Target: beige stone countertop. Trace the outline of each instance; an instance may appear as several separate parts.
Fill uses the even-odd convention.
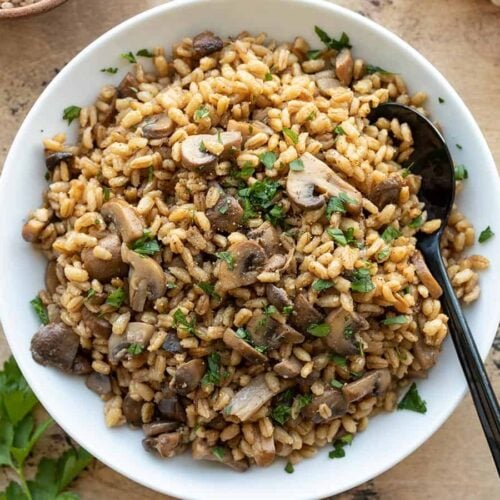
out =
[[[337,2],[374,20],[396,33],[418,50],[439,69],[460,94],[480,125],[496,160],[500,165],[500,9],[487,0],[342,0]],[[107,30],[124,20],[150,7],[163,3],[159,0],[70,0],[53,11],[34,18],[0,21],[0,115],[3,123],[0,129],[0,167],[4,160],[17,129],[37,97],[61,68],[83,48]],[[454,413],[437,433],[408,458],[377,478],[337,497],[343,500],[372,500],[381,499],[418,500],[422,499],[487,500],[500,497],[500,483],[470,397],[468,394]],[[126,479],[98,462],[71,487],[85,500],[117,499],[144,500],[167,498]],[[487,360],[487,369],[498,395],[500,391],[500,337]],[[0,326],[0,362],[7,358],[9,351]],[[55,445],[51,440],[43,440],[40,452],[44,453]],[[5,485],[6,475],[0,472],[0,492]]]

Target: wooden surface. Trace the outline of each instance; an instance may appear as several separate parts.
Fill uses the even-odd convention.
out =
[[[500,9],[485,0],[342,0],[337,2],[373,19],[396,33],[415,47],[439,69],[457,90],[471,110],[486,137],[496,161],[500,165],[500,83]],[[111,27],[143,10],[163,2],[159,0],[71,0],[56,10],[35,18],[0,22],[0,114],[2,121],[0,129],[0,165],[2,165],[17,128],[41,91],[60,69],[85,46]],[[338,497],[343,500],[384,499],[410,500],[431,499],[486,499],[500,498],[500,484],[470,398],[468,395],[444,426],[422,447],[404,461],[376,479]],[[134,483],[99,463],[75,482],[74,489],[86,500],[116,499],[147,500],[166,498]],[[488,359],[487,367],[498,395],[500,391],[500,338]],[[8,356],[8,348],[0,328],[0,362]],[[59,438],[56,434],[42,443],[42,453],[52,449]],[[0,473],[0,492],[6,480]]]

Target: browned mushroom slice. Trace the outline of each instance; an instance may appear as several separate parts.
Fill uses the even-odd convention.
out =
[[[244,340],[237,335],[232,329],[229,328],[224,331],[223,339],[224,343],[242,355],[246,359],[255,363],[264,363],[267,361],[267,357],[257,350]]]
[[[327,97],[331,97],[334,89],[338,88],[341,84],[337,78],[333,70],[326,70],[316,73],[314,76],[319,92],[323,95]]]
[[[113,278],[126,276],[129,269],[127,263],[123,262],[121,255],[121,241],[117,234],[112,233],[99,240],[98,245],[111,253],[111,260],[104,260],[95,256],[92,248],[84,248],[82,252],[82,260],[86,270],[89,274],[90,278],[98,280],[102,282],[107,281]]]
[[[171,135],[175,127],[174,123],[166,114],[162,113],[160,114],[154,115],[147,117],[144,121],[139,124],[139,126],[142,130],[142,135],[148,139],[160,139],[165,138]]]
[[[143,223],[132,206],[124,200],[116,198],[105,203],[101,209],[101,213],[106,221],[110,221],[114,223],[124,242],[129,243],[142,237],[145,228]]]
[[[155,326],[144,322],[129,322],[125,332],[126,340],[131,344],[138,344],[145,348],[148,346],[151,339],[155,331]]]
[[[69,160],[73,160],[75,154],[68,152],[56,152],[46,156],[45,163],[48,170],[51,171],[55,169],[62,161],[68,162]]]
[[[196,389],[204,375],[206,367],[205,362],[201,359],[194,359],[179,366],[176,371],[174,379],[174,387],[176,392],[182,395],[186,395]]]
[[[165,275],[162,268],[155,260],[150,257],[143,256],[131,250],[123,243],[121,252],[123,261],[131,265],[129,273],[129,301],[131,306],[134,311],[143,312],[146,300],[154,300],[161,297],[165,294],[167,284]]]
[[[184,350],[176,333],[172,331],[168,332],[162,345],[162,349],[170,353],[174,354],[178,354],[183,352]]]
[[[247,325],[247,329],[253,345],[274,349],[280,345],[282,341],[282,335],[280,331],[281,324],[274,319],[262,313],[255,313]]]
[[[347,402],[341,392],[332,389],[328,389],[320,396],[315,396],[310,404],[305,407],[302,411],[302,415],[307,419],[312,421],[314,423],[318,423],[327,422],[335,418],[341,417],[346,414],[348,406]],[[321,415],[321,405],[325,405],[331,410],[331,415],[327,417]]]
[[[142,410],[143,402],[136,400],[128,394],[123,400],[122,407],[123,414],[125,418],[128,423],[134,426],[140,426],[142,423]]]
[[[415,267],[416,274],[422,283],[428,290],[431,296],[436,299],[442,295],[442,288],[432,275],[425,262],[424,258],[422,253],[417,249],[411,258],[411,261]]]
[[[85,307],[83,307],[81,313],[83,323],[86,328],[90,334],[95,337],[102,338],[109,338],[112,332],[112,327],[110,323],[105,319],[94,314]]]
[[[288,359],[282,361],[274,365],[273,370],[280,376],[284,378],[292,378],[297,377],[300,373],[302,366],[299,360],[292,356]]]
[[[221,447],[216,447],[210,448],[204,440],[200,439],[195,439],[192,444],[192,457],[196,460],[205,460],[219,462],[237,471],[242,472],[248,469],[249,465],[246,459],[235,461],[229,449]]]
[[[239,132],[224,132],[214,135],[207,134],[193,135],[188,137],[181,143],[181,151],[182,165],[188,170],[211,167],[216,163],[218,157],[206,150],[206,144],[220,142],[223,146],[223,150],[219,158],[224,159],[229,156],[237,150],[241,148],[242,137]]]
[[[158,421],[156,422],[148,423],[142,425],[143,433],[148,437],[152,437],[157,436],[160,434],[168,433],[176,430],[180,426],[180,422],[168,422]]]
[[[294,328],[305,334],[308,328],[312,324],[317,324],[322,322],[323,318],[322,314],[313,307],[309,302],[304,294],[298,294],[294,301],[293,313],[290,318],[290,322]]]
[[[277,253],[283,253],[284,249],[278,232],[274,226],[268,221],[266,221],[256,228],[249,231],[247,235],[250,240],[255,240],[264,250],[269,257]]]
[[[294,305],[291,300],[288,296],[285,290],[276,286],[272,284],[268,284],[266,287],[266,297],[270,304],[274,305],[280,312],[286,307],[290,307]]]
[[[382,209],[388,204],[398,204],[400,192],[405,183],[399,175],[395,175],[387,178],[373,187],[370,193],[369,198],[378,208]]]
[[[55,293],[56,290],[60,283],[57,273],[57,264],[56,260],[52,260],[47,263],[45,274],[45,284],[47,291],[51,294]]]
[[[300,158],[304,166],[302,171],[289,170],[286,187],[289,196],[297,206],[306,209],[317,209],[321,207],[325,204],[325,194],[331,197],[338,196],[341,192],[348,196],[352,201],[345,204],[348,211],[357,214],[361,209],[362,196],[360,192],[350,184],[344,180],[327,165],[309,153],[305,153]]]
[[[206,56],[215,52],[220,51],[223,47],[223,42],[221,38],[215,35],[210,31],[205,31],[195,36],[193,40],[193,56],[198,59]]]
[[[31,351],[33,359],[41,365],[54,367],[66,372],[72,372],[73,364],[77,355],[80,342],[79,337],[72,328],[61,322],[42,325],[39,330],[33,337],[31,341]]]
[[[110,334],[108,341],[108,357],[111,364],[115,365],[128,354],[128,349],[130,345],[125,335]]]
[[[434,366],[436,362],[439,355],[439,348],[434,346],[430,346],[426,344],[423,338],[419,338],[419,340],[414,344],[413,349],[413,353],[416,359],[423,370],[427,370]]]
[[[362,377],[356,381],[345,384],[342,388],[342,392],[344,396],[349,403],[357,401],[369,395],[380,396],[386,392],[391,382],[391,376],[389,370],[385,369],[379,369],[367,373]]]
[[[274,443],[274,437],[272,436],[266,438],[259,433],[257,433],[255,437],[255,441],[252,447],[253,457],[258,467],[265,467],[270,465],[273,461],[276,453]]]
[[[235,394],[225,410],[225,414],[236,417],[242,422],[247,420],[266,403],[282,390],[272,391],[267,385],[265,381],[264,375],[258,375],[246,386],[241,389]]]
[[[128,72],[124,77],[120,83],[117,88],[117,93],[119,98],[128,98],[126,97],[134,98],[138,90],[139,83],[136,77],[132,73]]]
[[[170,421],[185,422],[186,420],[186,413],[184,408],[176,394],[171,390],[158,402],[158,406],[157,404],[159,414],[164,418]]]
[[[23,225],[22,232],[22,236],[24,240],[30,243],[36,243],[38,240],[43,230],[45,229],[46,223],[39,221],[35,219],[31,219]]]
[[[354,63],[351,52],[350,48],[342,48],[338,54],[335,60],[335,70],[337,77],[342,84],[346,86],[349,86],[352,80],[353,74]]]
[[[110,395],[112,391],[111,378],[107,375],[95,372],[93,372],[86,378],[86,386],[91,390],[100,396],[105,396]]]
[[[219,278],[220,287],[225,291],[240,287],[248,286],[256,282],[258,274],[261,272],[266,260],[266,256],[264,251],[260,245],[253,241],[243,241],[231,245],[228,249],[228,253],[232,259],[232,264],[222,260],[220,265]]]
[[[356,313],[349,313],[340,307],[332,310],[325,320],[330,327],[330,333],[324,339],[329,348],[338,354],[345,356],[357,354],[359,351],[358,342],[355,334],[360,331],[368,329],[369,324],[363,317]]]
[[[299,344],[304,341],[304,336],[299,332],[287,324],[279,324],[277,329],[278,333],[286,343]]]
[[[221,195],[216,205],[211,208],[206,210],[206,215],[210,221],[212,229],[216,231],[220,231],[229,233],[237,231],[238,228],[241,224],[244,212],[237,199],[229,195]]]
[[[157,453],[161,458],[169,458],[185,450],[185,448],[182,442],[182,436],[180,432],[176,431],[177,432],[170,432],[157,435],[157,436],[145,438],[142,442],[145,451]]]

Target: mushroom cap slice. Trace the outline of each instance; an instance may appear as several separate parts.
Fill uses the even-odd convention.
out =
[[[106,221],[112,221],[120,234],[122,239],[125,243],[129,243],[142,237],[145,228],[143,223],[132,206],[124,200],[115,198],[102,205],[101,212]]]
[[[428,290],[431,296],[435,299],[439,298],[442,294],[442,288],[432,275],[425,262],[424,258],[422,254],[418,249],[412,256],[411,261],[415,267],[416,274],[422,283]]]
[[[100,396],[104,396],[108,395],[112,393],[112,388],[111,379],[109,375],[107,375],[95,372],[91,372],[88,376],[86,380],[86,386],[91,390]]]
[[[244,241],[235,243],[228,248],[229,253],[233,259],[233,265],[228,264],[225,260],[220,263],[219,280],[221,289],[225,291],[240,287],[248,286],[256,282],[258,274],[261,272],[266,260],[266,255],[262,247],[257,243],[253,241]]]
[[[153,437],[158,435],[176,430],[180,426],[180,422],[160,421],[148,423],[142,425],[142,429],[144,433],[147,437]]]
[[[404,181],[398,174],[391,176],[375,185],[370,192],[369,198],[379,209],[383,209],[388,204],[393,204],[398,203],[401,189],[404,185]]]
[[[330,333],[324,339],[329,348],[338,354],[345,356],[357,354],[359,352],[358,343],[356,339],[355,334],[359,331],[368,329],[369,325],[367,321],[357,313],[350,313],[341,308],[333,309],[324,321],[330,326]],[[346,326],[348,329],[348,333],[346,336]]]
[[[92,248],[84,248],[82,252],[82,260],[87,271],[92,279],[96,279],[102,282],[107,281],[116,277],[124,277],[127,273],[130,267],[122,260],[121,253],[121,242],[119,237],[116,233],[111,233],[98,241],[98,245],[111,252],[111,260],[102,260],[95,256]]]
[[[300,373],[302,365],[298,359],[293,356],[289,358],[278,363],[273,366],[273,370],[280,376],[284,378],[292,378],[297,377]]]
[[[351,51],[349,48],[345,47],[337,54],[335,61],[335,71],[337,77],[344,86],[349,86],[352,80],[353,74],[354,63]]]
[[[439,355],[440,350],[438,347],[427,345],[421,336],[418,341],[414,344],[412,352],[415,358],[418,362],[423,370],[429,370],[436,362]]]
[[[205,373],[206,365],[204,360],[200,359],[194,359],[179,366],[176,371],[174,379],[174,387],[176,392],[184,396],[196,389]]]
[[[228,328],[224,331],[223,339],[224,343],[242,355],[246,359],[252,362],[257,363],[264,363],[267,361],[267,357],[265,355],[258,351],[248,343],[237,335],[232,329]]]
[[[388,369],[378,369],[367,373],[362,377],[356,381],[345,384],[342,388],[342,392],[344,396],[349,403],[357,401],[369,395],[382,396],[387,390],[391,381],[391,376]]]
[[[139,344],[143,347],[146,347],[149,343],[155,331],[155,326],[148,323],[142,322],[129,322],[127,327],[125,333],[127,340],[130,344]]]
[[[112,332],[112,325],[104,318],[98,316],[87,309],[87,307],[83,307],[81,311],[81,315],[82,319],[84,325],[87,329],[94,337],[101,338],[109,338]]]
[[[132,72],[128,72],[121,81],[117,88],[117,93],[119,98],[125,98],[129,97],[131,98],[135,97],[138,89],[139,83],[137,79]]]
[[[62,161],[66,161],[73,160],[75,154],[67,152],[55,152],[46,156],[45,163],[48,170],[51,171],[55,169]]]
[[[196,169],[213,166],[217,161],[218,157],[210,152],[204,150],[204,144],[221,142],[223,146],[223,151],[219,158],[224,159],[236,150],[241,148],[242,137],[240,132],[223,132],[215,135],[209,134],[192,135],[186,138],[181,145],[181,151],[182,165],[187,169]]]
[[[219,231],[230,233],[236,231],[241,224],[244,212],[237,199],[230,195],[222,195],[215,206],[206,210],[206,215],[210,221],[212,229]]]
[[[200,58],[221,50],[223,47],[223,40],[210,31],[205,31],[200,33],[193,38],[193,57]]]
[[[146,118],[139,126],[142,130],[142,134],[144,138],[151,139],[160,139],[165,138],[171,135],[175,127],[175,125],[171,118],[169,118],[167,114],[162,113],[153,115]]]
[[[312,303],[311,305],[303,293],[297,295],[294,301],[294,307],[292,315],[290,317],[290,322],[294,328],[305,334],[308,328],[312,324],[317,324],[322,322],[323,318],[322,314],[313,307]]]
[[[164,295],[166,291],[166,278],[162,268],[155,260],[150,257],[143,256],[131,250],[123,243],[121,252],[123,261],[131,265],[129,273],[129,301],[131,306],[134,311],[142,312],[147,299],[154,300]]]
[[[350,197],[354,202],[345,204],[348,211],[354,213],[358,213],[361,209],[362,196],[360,192],[350,184],[344,180],[337,174],[326,164],[309,153],[305,153],[300,157],[305,168],[301,171],[290,170],[288,174],[286,188],[289,196],[298,207],[311,210],[321,208],[325,203],[325,195],[332,197],[344,193]]]
[[[327,422],[344,415],[347,413],[348,403],[340,391],[328,389],[320,396],[315,396],[310,404],[305,407],[302,411],[302,415],[307,419],[312,420],[313,423],[320,423]],[[325,404],[331,409],[331,416],[327,418],[322,417],[319,411],[321,404]]]
[[[266,221],[256,228],[249,231],[247,235],[250,240],[255,240],[265,251],[268,257],[270,257],[278,253],[282,253],[284,250],[278,231],[269,221]]]
[[[145,451],[157,453],[161,458],[169,458],[179,453],[185,449],[182,442],[182,436],[180,431],[163,433],[153,437],[146,437],[142,442]]]
[[[274,306],[280,311],[282,311],[284,307],[288,307],[294,305],[284,289],[280,288],[273,284],[268,284],[266,287],[266,297],[270,304]]]

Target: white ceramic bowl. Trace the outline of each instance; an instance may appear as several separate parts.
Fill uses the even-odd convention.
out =
[[[490,257],[493,266],[481,276],[482,294],[480,300],[467,310],[467,316],[483,358],[487,354],[500,318],[498,277],[500,266],[500,227],[497,221],[500,214],[500,188],[493,160],[478,126],[457,94],[438,71],[417,52],[393,34],[364,17],[324,1],[265,0],[186,0],[164,4],[119,25],[90,45],[65,67],[43,93],[25,120],[11,148],[1,180],[0,195],[0,313],[10,346],[26,378],[47,410],[66,431],[100,460],[121,473],[155,490],[184,498],[282,498],[287,500],[322,497],[343,491],[370,479],[388,469],[411,453],[435,432],[455,408],[465,392],[465,382],[451,343],[447,341],[442,356],[427,380],[419,381],[419,389],[428,406],[427,415],[404,411],[378,416],[371,421],[368,429],[357,437],[343,460],[329,460],[326,449],[320,450],[316,457],[297,466],[294,474],[286,474],[280,461],[266,469],[253,468],[243,475],[216,465],[193,461],[188,454],[170,460],[160,460],[141,450],[142,433],[125,428],[110,430],[104,426],[102,401],[84,387],[83,381],[36,364],[31,357],[28,344],[38,325],[28,303],[43,286],[44,258],[21,239],[21,226],[28,212],[39,205],[45,185],[41,138],[68,129],[60,116],[67,105],[92,103],[102,84],[120,80],[128,65],[118,56],[124,52],[161,44],[169,48],[174,41],[209,28],[223,35],[233,35],[242,30],[265,32],[280,40],[291,40],[297,35],[306,36],[316,48],[321,46],[313,31],[314,24],[337,36],[344,30],[350,35],[355,53],[372,63],[403,74],[412,91],[423,89],[430,93],[429,107],[434,117],[443,124],[445,135],[451,145],[460,143],[464,149],[451,148],[455,160],[468,166],[470,174],[458,203],[479,230],[490,224],[497,235],[486,244],[471,250]],[[111,65],[120,67],[120,73],[113,78],[98,71]],[[438,96],[445,98],[445,104],[438,104]]]

